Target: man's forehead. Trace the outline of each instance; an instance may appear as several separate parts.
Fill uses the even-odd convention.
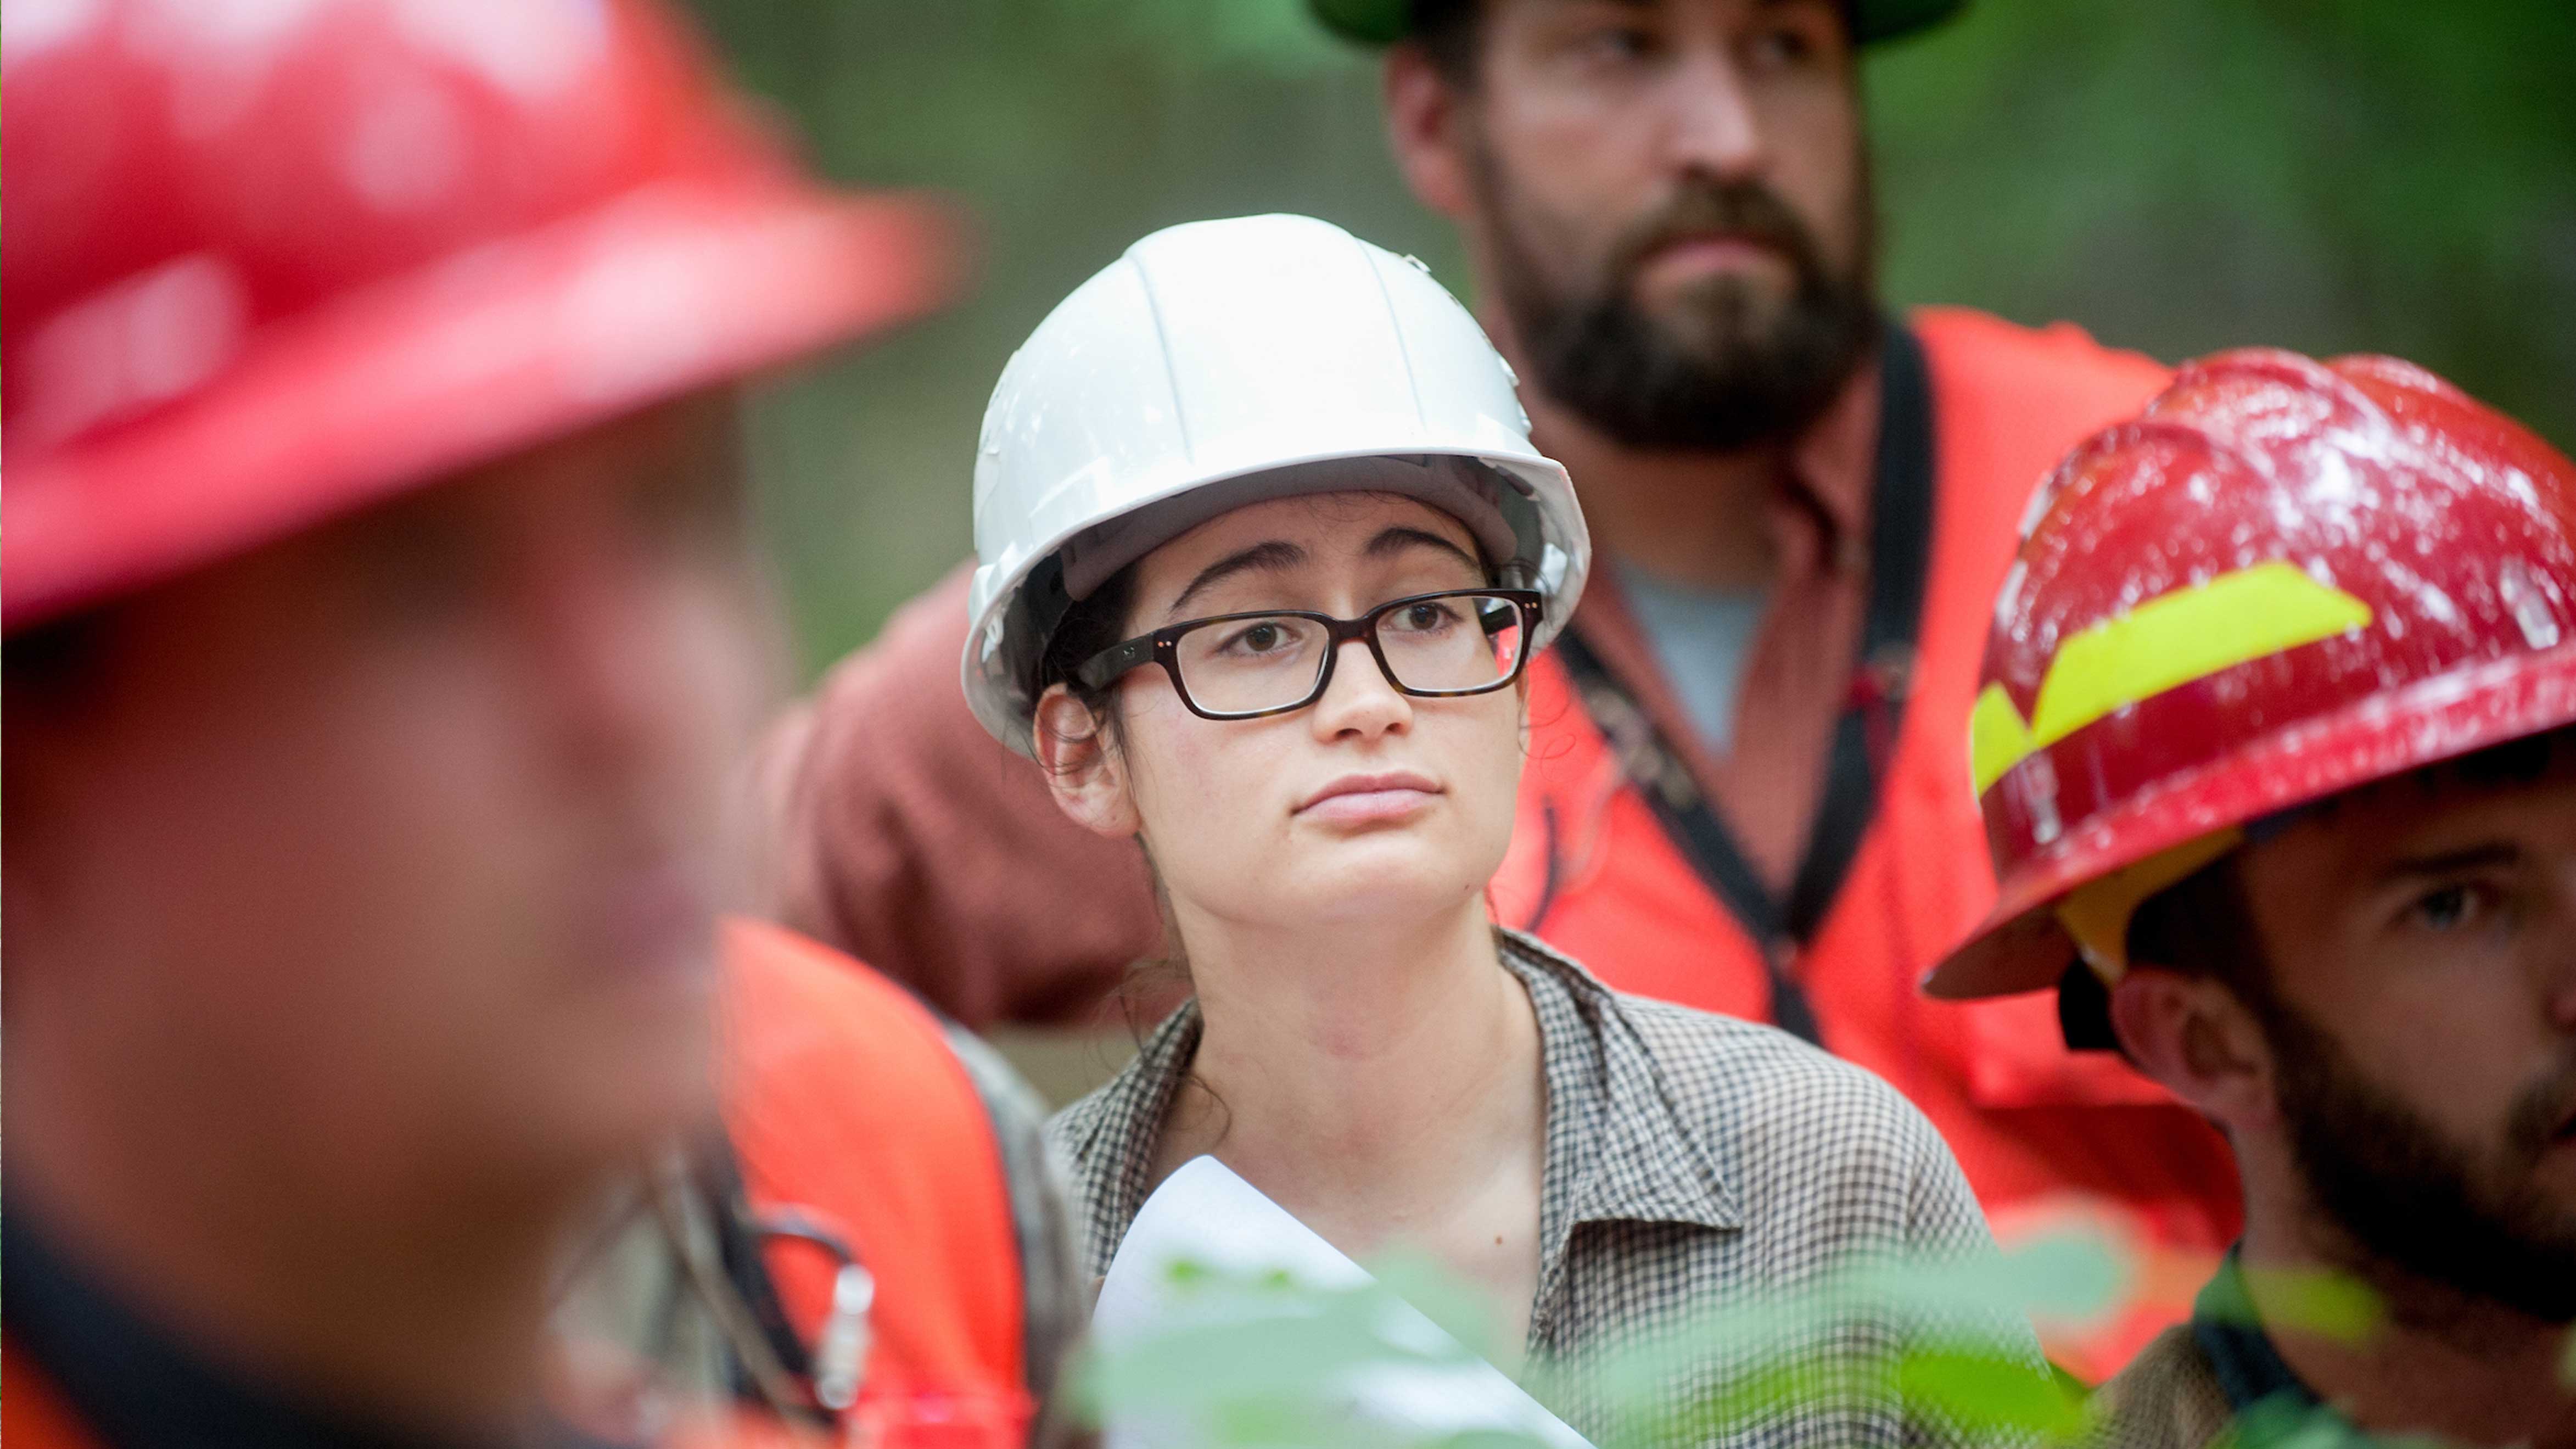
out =
[[[1491,13],[1513,10],[1539,15],[1580,10],[1624,11],[1663,16],[1710,16],[1718,18],[1748,17],[1766,12],[1789,10],[1821,10],[1841,14],[1845,9],[1844,0],[1485,0]]]
[[[2268,831],[2257,828],[2255,851],[2304,857],[2353,883],[2367,884],[2495,847],[2576,857],[2576,733],[2563,731],[2375,782],[2299,811]]]
[[[1711,21],[1739,23],[1786,10],[1815,10],[1850,22],[1850,0],[1484,0],[1485,15],[1515,15],[1519,18],[1551,18],[1576,13],[1626,13],[1655,21]]]

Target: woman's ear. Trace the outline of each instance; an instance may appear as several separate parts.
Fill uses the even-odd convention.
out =
[[[1141,819],[1135,807],[1124,762],[1110,739],[1107,723],[1060,683],[1047,690],[1034,711],[1034,741],[1038,760],[1057,805],[1072,820],[1095,833],[1116,838],[1133,838],[1141,829]]]
[[[2139,1069],[2232,1133],[2278,1126],[2273,1054],[2257,1020],[2232,991],[2216,980],[2135,963],[2110,990],[2110,1017],[2122,1046]]]

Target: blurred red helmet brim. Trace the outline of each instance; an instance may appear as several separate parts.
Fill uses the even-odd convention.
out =
[[[774,366],[927,310],[949,289],[955,241],[926,201],[841,194],[807,179],[757,104],[726,87],[682,16],[658,0],[523,0],[468,6],[357,0],[253,9],[97,0],[12,28],[6,66],[7,305],[0,402],[5,408],[6,522],[0,534],[0,617],[12,633],[623,413]]]
[[[13,632],[264,543],[450,473],[683,393],[770,368],[927,312],[950,292],[958,269],[955,229],[929,201],[900,197],[845,197],[774,178],[751,183],[684,178],[657,183],[546,227],[442,259],[252,334],[217,377],[168,407],[55,448],[12,449],[0,568],[6,631]]]

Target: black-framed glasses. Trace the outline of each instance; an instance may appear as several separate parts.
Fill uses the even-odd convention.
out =
[[[1087,688],[1101,690],[1133,668],[1159,663],[1188,709],[1205,719],[1246,719],[1295,711],[1316,702],[1329,686],[1342,644],[1363,639],[1387,680],[1401,693],[1425,697],[1464,697],[1504,688],[1520,677],[1543,608],[1540,594],[1529,590],[1487,589],[1418,594],[1392,600],[1350,620],[1302,610],[1226,614],[1174,624],[1112,646],[1079,665],[1074,677]]]

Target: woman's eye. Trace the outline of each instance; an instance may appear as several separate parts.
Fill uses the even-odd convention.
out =
[[[1399,614],[1400,627],[1409,632],[1430,632],[1438,630],[1454,621],[1454,614],[1446,605],[1434,602],[1424,602],[1409,606]]]
[[[1223,634],[1216,647],[1217,652],[1241,659],[1264,659],[1274,657],[1291,657],[1302,651],[1304,636],[1293,622],[1274,619],[1247,622]]]

